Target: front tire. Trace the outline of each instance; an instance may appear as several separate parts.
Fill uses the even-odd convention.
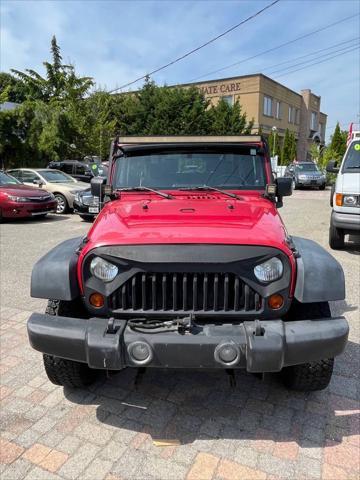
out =
[[[285,386],[292,390],[303,391],[312,391],[323,390],[329,385],[332,375],[334,363],[334,358],[326,359],[315,362],[310,362],[305,364],[288,367],[283,370],[282,375]]]
[[[56,385],[72,388],[81,388],[90,385],[97,379],[98,375],[97,371],[89,368],[86,364],[44,354],[43,359],[45,370],[49,380]]]
[[[55,198],[57,202],[56,213],[59,214],[64,214],[68,212],[69,210],[69,206],[65,196],[59,193],[55,193]]]
[[[87,364],[61,358],[46,354],[44,354],[43,359],[45,370],[48,378],[53,384],[71,388],[81,388],[91,384],[99,377],[99,371],[94,369],[90,369]],[[87,313],[82,303],[78,300],[69,302],[57,300],[49,300],[46,310],[46,314],[57,316],[74,316],[80,318],[87,318]]]
[[[325,389],[330,382],[333,370],[334,359],[330,358],[308,363],[286,367],[282,370],[281,374],[284,385],[290,389],[300,391],[313,391]],[[288,322],[309,319],[313,320],[331,317],[330,307],[328,302],[302,303],[294,299],[290,309],[283,320]]]
[[[329,232],[329,244],[332,249],[337,250],[344,248],[344,238],[345,236],[342,230],[337,228],[333,225],[331,220]]]

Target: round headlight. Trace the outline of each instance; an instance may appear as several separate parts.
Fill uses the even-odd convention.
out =
[[[91,273],[97,278],[105,282],[110,282],[115,278],[118,273],[118,267],[107,261],[99,257],[96,257],[91,260],[90,269]]]
[[[343,200],[343,204],[346,205],[351,206],[355,206],[357,203],[357,196],[355,195],[344,195]]]
[[[269,282],[274,281],[278,279],[282,276],[283,272],[283,264],[279,258],[273,257],[265,262],[256,266],[254,269],[254,273],[257,279],[263,282]]]

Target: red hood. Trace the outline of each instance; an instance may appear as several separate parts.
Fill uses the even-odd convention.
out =
[[[282,220],[273,204],[256,193],[241,193],[241,200],[232,199],[221,194],[176,194],[174,198],[170,200],[151,194],[123,194],[121,199],[111,202],[104,208],[89,232],[88,237],[89,241],[84,250],[88,251],[93,248],[106,245],[147,244],[230,244],[269,245],[280,249],[290,255],[290,251],[285,241],[286,233]]]
[[[8,193],[12,195],[21,196],[26,196],[37,197],[48,196],[49,194],[47,191],[37,187],[34,187],[21,184],[7,184],[9,185],[2,186],[0,190],[0,191],[4,193]]]

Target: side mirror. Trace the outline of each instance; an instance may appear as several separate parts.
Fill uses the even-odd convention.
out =
[[[93,197],[95,197],[99,198],[100,203],[102,202],[103,198],[103,185],[105,184],[106,180],[105,178],[101,177],[93,177],[90,182],[91,188],[91,193]]]
[[[37,185],[41,188],[42,187],[44,183],[40,180],[36,179],[34,179],[33,182],[33,184]]]
[[[279,199],[280,199],[284,196],[288,196],[292,195],[292,179],[289,177],[281,177],[276,179],[276,183],[277,189],[276,193]]]
[[[326,168],[326,171],[329,173],[338,173],[340,169],[337,165],[339,163],[335,160],[330,160]]]

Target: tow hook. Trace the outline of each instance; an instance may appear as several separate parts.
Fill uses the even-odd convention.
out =
[[[116,326],[114,317],[112,317],[108,320],[107,329],[106,333],[113,334],[115,334],[119,328],[119,325],[117,325]]]
[[[265,332],[265,329],[263,328],[259,319],[255,319],[254,324],[255,324],[255,328],[253,334],[255,336],[263,336]]]

